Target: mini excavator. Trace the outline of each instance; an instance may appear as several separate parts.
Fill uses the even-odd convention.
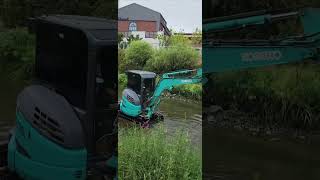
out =
[[[16,115],[16,127],[11,130],[7,144],[0,146],[8,149],[1,151],[1,171],[7,170],[7,179],[44,180],[82,180],[94,177],[111,179],[116,178],[117,164],[117,128],[116,120],[117,114],[117,28],[116,21],[108,20],[101,18],[65,15],[52,15],[30,19],[30,31],[35,33],[36,41],[35,79],[32,83],[19,93],[17,98]]]
[[[119,115],[123,118],[134,122],[147,127],[156,122],[163,119],[163,116],[157,111],[161,100],[161,96],[165,90],[171,91],[175,87],[182,85],[187,84],[201,83],[202,77],[202,69],[186,70],[182,70],[163,74],[157,84],[156,81],[156,74],[152,72],[136,70],[131,70],[126,72],[128,79],[127,86],[124,90],[122,94],[122,98],[120,104],[120,110]]]

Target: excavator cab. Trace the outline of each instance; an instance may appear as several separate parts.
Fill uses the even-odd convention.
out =
[[[127,71],[128,82],[127,87],[130,88],[136,92],[140,97],[140,99],[142,103],[146,101],[153,93],[155,86],[155,82],[156,74],[152,72],[132,70],[133,71]]]
[[[171,91],[173,87],[188,84],[200,83],[202,79],[202,69],[195,70],[183,70],[166,73],[162,74],[160,80],[156,83],[156,74],[151,72],[143,71],[139,71],[135,70],[127,71],[128,81],[127,88],[123,91],[122,98],[120,102],[120,117],[123,117],[123,119],[133,121],[140,124],[144,127],[150,127],[150,125],[163,120],[163,115],[157,111],[161,100],[160,99],[163,92],[167,90]]]
[[[35,81],[23,90],[17,98],[17,109],[16,128],[12,131],[8,146],[8,166],[10,171],[25,179],[41,179],[45,180],[58,179],[64,180],[87,179],[89,175],[106,176],[104,175],[116,176],[116,154],[117,135],[116,131],[117,101],[117,26],[115,21],[91,17],[63,15],[44,16],[31,20],[31,31],[35,33],[36,37]]]
[[[152,72],[136,70],[131,70],[126,72],[128,80],[127,84],[127,88],[125,89],[123,93],[122,98],[124,100],[120,105],[120,109],[124,114],[135,117],[139,115],[146,105],[147,102],[149,98],[153,95],[155,88],[156,78],[156,74]]]

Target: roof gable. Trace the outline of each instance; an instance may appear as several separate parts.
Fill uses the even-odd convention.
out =
[[[155,21],[159,22],[161,17],[161,14],[158,12],[143,6],[135,3],[128,5],[123,7],[119,9],[118,13],[118,17],[119,19],[138,20]]]

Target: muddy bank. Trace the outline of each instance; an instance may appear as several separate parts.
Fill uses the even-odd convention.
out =
[[[260,137],[263,139],[270,141],[279,141],[283,139],[291,140],[300,143],[315,144],[320,144],[320,130],[308,130],[296,128],[288,127],[282,124],[272,123],[260,123],[258,118],[246,113],[236,110],[223,110],[220,106],[212,105],[203,108],[203,125],[205,126],[209,125],[210,127],[217,128],[232,129],[236,131],[245,132],[248,136]]]

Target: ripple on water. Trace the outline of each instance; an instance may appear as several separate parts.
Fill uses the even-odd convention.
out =
[[[201,103],[194,103],[186,102],[176,99],[166,99],[162,101],[160,106],[160,110],[164,116],[164,124],[167,129],[169,134],[173,134],[178,130],[180,130],[187,131],[189,136],[190,136],[192,143],[197,145],[201,148],[202,140],[202,107]]]

